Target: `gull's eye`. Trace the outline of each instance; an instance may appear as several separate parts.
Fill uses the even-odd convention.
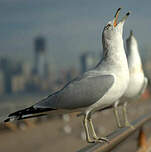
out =
[[[107,24],[105,28],[105,29],[109,29],[110,26],[111,28],[111,24]]]

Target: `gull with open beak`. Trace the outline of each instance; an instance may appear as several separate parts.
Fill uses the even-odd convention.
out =
[[[91,70],[86,72],[75,79],[66,84],[63,88],[28,108],[15,112],[9,115],[5,122],[13,120],[26,119],[26,118],[35,117],[47,114],[47,113],[63,111],[66,112],[70,112],[77,111],[81,112],[84,117],[83,122],[86,134],[86,138],[89,143],[96,142],[108,141],[108,139],[104,137],[98,137],[95,132],[93,125],[91,116],[95,112],[99,110],[110,106],[114,106],[116,107],[118,99],[123,95],[127,88],[129,80],[129,74],[127,61],[123,43],[122,32],[123,34],[123,26],[126,20],[130,13],[128,12],[121,21],[117,23],[118,16],[121,9],[120,7],[117,11],[113,21],[108,22],[108,23],[104,28],[102,35],[103,51],[103,57],[96,67]]]
[[[127,57],[129,69],[129,74],[130,72],[129,79],[129,84],[127,89],[124,95],[124,98],[121,99],[120,104],[122,104],[122,109],[124,116],[124,125],[125,127],[129,127],[134,128],[129,122],[127,116],[127,101],[131,99],[135,98],[143,94],[146,88],[148,83],[148,79],[144,76],[144,74],[142,66],[141,58],[139,52],[138,46],[136,38],[135,38],[132,30],[131,29],[130,34],[129,38],[126,41],[127,53]],[[118,127],[122,127],[120,123],[118,123]],[[119,122],[119,120],[116,121]]]

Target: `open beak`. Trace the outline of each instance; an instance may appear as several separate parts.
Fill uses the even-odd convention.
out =
[[[119,21],[124,23],[127,19],[130,14],[130,12],[126,13],[126,15],[121,19],[123,20]]]
[[[115,28],[117,26],[117,22],[120,10],[122,9],[120,8],[119,8],[116,13],[114,17],[114,21],[113,24]]]

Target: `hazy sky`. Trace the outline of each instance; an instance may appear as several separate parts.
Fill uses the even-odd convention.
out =
[[[139,43],[140,48],[144,48],[144,45],[150,46],[151,40],[150,36],[151,32],[151,1],[149,0],[142,1],[138,0],[116,0],[112,1],[106,0],[0,0],[0,54],[2,55],[6,54],[14,58],[19,59],[24,59],[27,61],[31,62],[33,55],[33,38],[39,35],[45,36],[47,40],[48,59],[50,63],[54,63],[61,67],[62,66],[76,65],[79,61],[78,58],[82,52],[89,50],[92,51],[98,52],[102,49],[101,42],[101,33],[105,24],[110,20],[112,20],[117,8],[122,7],[123,9],[120,15],[121,18],[129,9],[132,13],[124,27],[124,40],[128,35],[130,29],[133,29],[136,37]],[[99,44],[97,41],[99,38]]]

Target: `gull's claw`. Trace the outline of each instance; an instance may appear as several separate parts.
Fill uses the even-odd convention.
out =
[[[96,142],[100,142],[101,143],[105,142],[109,143],[110,142],[108,138],[104,137],[96,137],[98,138],[94,138],[95,143]]]
[[[109,143],[110,142],[108,138],[102,137],[101,138],[100,136],[99,141],[101,141]]]
[[[125,127],[129,127],[134,130],[135,128],[131,123],[127,122],[125,123]]]
[[[87,140],[88,143],[96,143],[96,140]]]

